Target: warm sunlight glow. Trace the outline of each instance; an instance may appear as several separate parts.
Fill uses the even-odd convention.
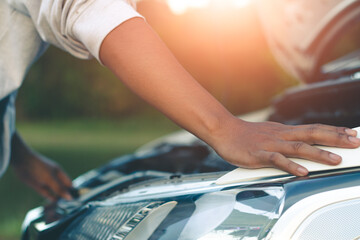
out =
[[[171,10],[176,14],[182,14],[186,12],[189,8],[203,8],[213,3],[219,4],[220,3],[225,0],[166,0]],[[245,7],[249,4],[251,0],[226,0],[227,1],[233,5],[237,7]]]
[[[177,14],[181,14],[185,12],[188,8],[201,8],[205,7],[209,4],[210,0],[167,0],[168,3],[170,8],[173,12]]]
[[[245,7],[250,4],[250,0],[232,0],[235,5],[235,6],[240,7]]]

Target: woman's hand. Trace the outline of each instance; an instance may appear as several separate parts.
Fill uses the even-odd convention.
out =
[[[55,201],[61,198],[71,200],[70,190],[72,186],[71,180],[61,168],[54,162],[42,156],[38,156],[30,159],[23,159],[22,164],[12,164],[14,171],[21,181],[28,185],[44,197],[52,201]]]
[[[292,161],[286,157],[296,157],[330,165],[335,165],[341,163],[341,157],[332,153],[317,148],[311,145],[322,145],[347,148],[355,148],[360,146],[360,139],[356,138],[357,132],[354,130],[342,127],[336,127],[318,124],[294,126],[289,126],[273,122],[251,123],[234,118],[225,124],[222,124],[212,140],[212,145],[219,155],[232,164],[240,167],[251,168],[274,167],[298,176],[304,176],[308,174],[308,170]]]
[[[61,198],[71,200],[72,198],[70,192],[72,188],[72,183],[70,179],[62,169],[54,162],[39,154],[34,152],[25,144],[17,133],[15,133],[12,142],[12,152],[11,165],[19,179],[31,187],[40,194],[51,201],[55,201]]]

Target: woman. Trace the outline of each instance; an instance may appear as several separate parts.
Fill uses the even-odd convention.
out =
[[[268,122],[260,123],[251,123],[243,121],[233,116],[186,72],[147,23],[135,10],[132,3],[125,0],[2,0],[0,5],[0,81],[1,115],[3,119],[1,137],[0,175],[4,172],[9,162],[11,148],[11,163],[19,177],[48,199],[55,200],[60,197],[71,199],[69,192],[71,182],[64,172],[55,164],[31,150],[14,130],[14,102],[16,93],[22,82],[26,72],[33,61],[41,55],[48,44],[52,44],[68,52],[76,57],[86,59],[94,57],[102,64],[107,67],[132,90],[158,109],[175,122],[212,146],[219,155],[232,164],[249,168],[275,167],[298,176],[308,175],[307,169],[291,161],[287,157],[298,157],[333,165],[341,163],[341,157],[311,146],[317,144],[350,148],[355,148],[360,145],[360,141],[356,136],[356,131],[346,128],[321,125],[291,126]]]

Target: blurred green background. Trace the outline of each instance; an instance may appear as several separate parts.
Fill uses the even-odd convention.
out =
[[[31,69],[18,95],[17,106],[17,127],[22,136],[33,148],[60,163],[72,178],[101,165],[114,158],[123,154],[130,153],[143,144],[153,139],[179,129],[178,127],[132,93],[105,68],[99,65],[95,60],[87,61],[78,60],[56,48],[50,47],[46,53]],[[234,114],[240,114],[267,106],[275,95],[280,93],[285,89],[298,83],[295,79],[288,76],[275,62],[268,49],[253,7],[251,5],[240,8],[231,8],[217,9],[216,13],[201,8],[193,9],[179,15],[172,13],[164,1],[147,0],[138,4],[138,9],[146,18],[189,72],[207,89]],[[45,202],[42,198],[18,181],[10,169],[0,181],[0,240],[8,240],[19,239],[22,220],[28,210]]]

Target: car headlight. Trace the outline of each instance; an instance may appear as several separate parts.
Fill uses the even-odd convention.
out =
[[[163,202],[143,202],[139,203],[114,205],[109,205],[101,203],[90,205],[88,211],[74,221],[62,234],[59,239],[62,240],[70,239],[75,240],[101,239],[114,240],[118,240],[125,239],[133,229],[152,213],[159,212],[161,208],[164,218],[176,203],[176,202],[165,203]],[[161,219],[161,216],[156,215],[156,218]]]
[[[180,235],[179,239],[184,240],[188,240],[193,239],[202,240],[223,239],[221,240],[240,239],[264,239],[279,217],[282,211],[284,203],[284,190],[280,187],[271,187],[262,189],[236,189],[225,191],[206,194],[201,197],[195,202],[196,208]],[[165,237],[162,239],[168,239]]]
[[[264,239],[281,214],[284,201],[284,191],[282,187],[272,187],[244,189],[240,188],[209,192],[201,194],[185,195],[169,199],[157,199],[153,202],[143,201],[132,203],[123,203],[112,201],[93,205],[73,222],[61,235],[60,240],[70,239],[75,240],[89,239],[110,240],[136,240],[144,239],[157,240],[178,239],[182,240],[243,239]]]

